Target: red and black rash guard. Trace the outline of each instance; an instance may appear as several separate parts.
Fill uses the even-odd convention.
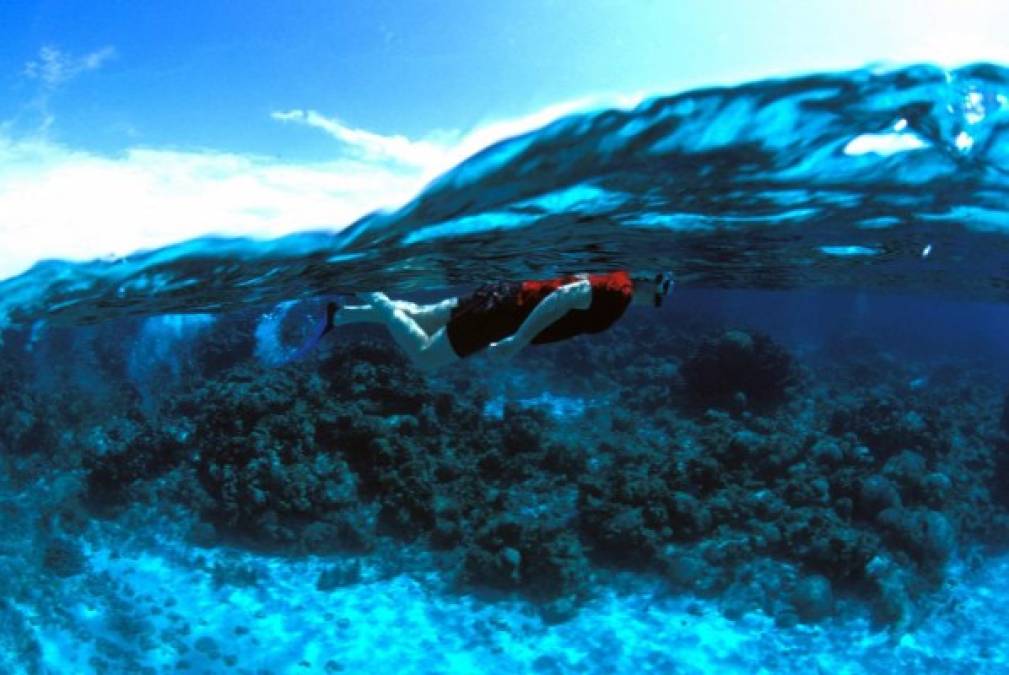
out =
[[[446,329],[450,344],[460,357],[465,357],[515,333],[539,303],[551,293],[560,287],[580,280],[575,276],[564,276],[556,279],[518,282],[504,282],[482,286],[469,296],[462,298],[453,310]],[[627,272],[621,271],[607,274],[587,275],[593,292],[590,307],[584,310],[571,310],[533,338],[532,344],[550,343],[586,333],[596,333],[606,329],[622,316],[632,298],[633,284]]]

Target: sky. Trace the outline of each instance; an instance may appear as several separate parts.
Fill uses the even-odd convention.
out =
[[[703,86],[878,64],[897,65],[925,61],[951,66],[980,60],[1009,64],[1009,42],[999,34],[1009,23],[1009,2],[817,0],[301,0],[280,3],[257,0],[175,0],[171,2],[7,0],[0,4],[0,280],[45,257],[87,259],[159,246],[205,234],[276,236],[298,230],[342,227],[370,210],[402,204],[434,177],[486,144],[539,126],[560,115],[589,108],[632,105],[643,98]]]

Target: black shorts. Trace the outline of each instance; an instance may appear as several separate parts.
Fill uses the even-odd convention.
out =
[[[471,294],[460,299],[456,306],[452,311],[446,329],[449,342],[458,356],[465,357],[513,334],[520,328],[527,312],[523,312],[518,305],[518,298],[522,286],[521,282],[499,282],[482,286]]]

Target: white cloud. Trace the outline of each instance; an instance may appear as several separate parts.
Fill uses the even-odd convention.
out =
[[[43,136],[54,126],[55,118],[49,107],[50,98],[59,87],[85,72],[96,70],[116,55],[115,47],[107,46],[79,57],[67,53],[54,46],[46,45],[40,49],[37,59],[27,62],[24,67],[22,73],[25,78],[39,82],[36,95],[26,102],[18,116],[11,120],[5,120],[0,126],[0,133],[17,124],[19,117],[35,120],[36,134]]]
[[[155,248],[205,235],[275,237],[310,229],[341,229],[369,211],[400,206],[414,196],[426,182],[492,142],[537,128],[564,114],[600,104],[603,99],[583,100],[554,106],[524,117],[487,125],[467,134],[442,134],[441,139],[411,140],[401,136],[387,136],[349,127],[308,110],[273,114],[276,119],[317,127],[339,139],[345,146],[333,154],[346,156],[322,163],[292,164],[257,156],[208,151],[179,151],[133,148],[115,157],[73,149],[39,135],[26,139],[11,139],[0,127],[0,280],[19,274],[39,260],[53,258],[80,260],[126,255],[138,250]],[[609,102],[632,104],[633,98]]]
[[[18,274],[43,258],[82,260],[124,255],[140,250],[154,248],[204,235],[274,237],[298,231],[325,228],[339,229],[371,210],[404,202],[415,194],[421,183],[416,173],[402,172],[352,159],[302,166],[281,163],[258,157],[214,152],[186,152],[135,148],[116,158],[78,151],[43,139],[16,141],[0,138],[0,280]]]
[[[332,118],[328,118],[313,110],[292,110],[272,113],[273,119],[284,122],[293,122],[320,129],[343,143],[365,159],[375,161],[392,161],[408,166],[425,167],[439,160],[446,150],[442,147],[427,141],[413,141],[401,135],[385,136],[364,130],[351,128]]]
[[[624,95],[626,96],[587,97],[553,105],[521,117],[485,124],[468,133],[445,132],[418,140],[413,140],[401,135],[384,135],[350,127],[336,119],[312,110],[296,109],[271,113],[274,119],[282,122],[295,123],[321,130],[336,139],[357,156],[369,161],[394,163],[418,169],[426,181],[448,170],[463,160],[495,142],[539,128],[560,117],[580,111],[603,107],[627,107],[635,105],[643,99],[643,95]]]
[[[24,68],[24,73],[27,78],[39,80],[49,87],[55,87],[72,79],[84,72],[95,70],[99,68],[107,61],[115,56],[115,48],[108,46],[83,56],[77,57],[62,51],[56,47],[48,45],[40,49],[37,60],[29,61]]]

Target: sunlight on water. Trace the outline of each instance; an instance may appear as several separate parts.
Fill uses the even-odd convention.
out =
[[[603,110],[559,120],[542,129],[494,145],[447,172],[398,212],[367,216],[340,233],[309,233],[271,242],[206,239],[118,260],[80,264],[49,263],[2,284],[1,314],[20,324],[38,318],[90,321],[122,314],[226,308],[340,290],[435,287],[496,277],[526,277],[538,270],[575,270],[593,266],[672,269],[695,284],[740,287],[865,287],[946,292],[969,298],[1004,299],[1009,281],[1002,254],[1009,218],[1005,212],[1009,147],[1004,70],[979,64],[950,73],[927,65],[884,72],[857,71],[706,90],[646,101],[633,110]],[[840,251],[876,251],[871,264],[850,262]],[[931,241],[935,246],[927,267],[915,266],[916,252]],[[746,257],[731,255],[732,241],[746,241]]]

